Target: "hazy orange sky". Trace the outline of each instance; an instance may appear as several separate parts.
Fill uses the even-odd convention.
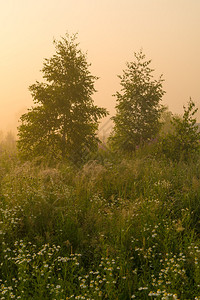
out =
[[[164,87],[166,94],[163,99],[163,103],[168,105],[171,112],[182,113],[182,106],[186,104],[190,97],[200,106],[200,84],[199,80],[200,68],[200,0],[0,0],[0,106],[0,129],[9,130],[17,126],[17,121],[26,108],[32,106],[32,99],[28,87],[36,81],[42,79],[41,69],[44,59],[54,54],[53,38],[58,39],[67,32],[71,34],[78,32],[78,39],[81,49],[88,52],[88,62],[92,63],[91,70],[92,74],[100,77],[96,84],[97,92],[94,96],[95,103],[108,109],[113,115],[116,102],[112,96],[120,87],[117,75],[122,73],[127,61],[133,61],[133,53],[138,51],[142,48],[148,59],[152,59],[152,66],[155,70],[155,77],[162,74],[165,80]]]

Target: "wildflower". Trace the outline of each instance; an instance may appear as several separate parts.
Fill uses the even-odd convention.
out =
[[[150,292],[148,295],[149,296],[157,296],[157,293],[155,293],[151,291]]]

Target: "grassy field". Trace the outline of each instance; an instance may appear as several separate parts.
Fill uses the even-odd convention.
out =
[[[2,148],[0,155],[0,257],[0,282],[0,299],[127,299],[200,299],[200,184],[200,158],[193,162],[187,163],[170,161],[140,152],[130,159],[101,154],[95,159],[78,168],[69,164],[64,163],[49,167],[40,164],[26,163],[22,164],[18,159],[15,151],[10,151]]]

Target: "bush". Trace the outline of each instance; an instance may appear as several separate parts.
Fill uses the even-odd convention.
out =
[[[188,103],[188,108],[184,107],[184,113],[182,118],[176,116],[172,118],[171,122],[174,128],[173,132],[165,135],[161,140],[161,150],[167,158],[178,161],[182,160],[186,161],[192,159],[199,153],[200,147],[199,141],[200,139],[200,133],[198,127],[196,123],[196,119],[194,116],[198,109],[195,108],[195,104],[191,99]]]

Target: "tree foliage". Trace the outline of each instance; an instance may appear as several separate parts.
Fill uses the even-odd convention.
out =
[[[119,77],[121,81],[121,91],[116,93],[117,103],[116,108],[117,114],[113,117],[114,127],[110,140],[110,144],[116,149],[128,152],[131,152],[135,150],[136,146],[140,145],[152,138],[156,136],[160,128],[160,117],[163,107],[160,102],[164,93],[162,86],[163,79],[161,75],[158,80],[153,79],[152,73],[154,70],[150,68],[151,59],[150,61],[145,60],[145,56],[141,50],[139,53],[134,53],[135,61],[127,63],[127,69],[123,71],[123,75]]]
[[[21,156],[26,159],[31,159],[37,156],[42,156],[46,155],[50,158],[69,158],[75,162],[83,158],[84,154],[89,151],[96,151],[98,140],[96,133],[98,126],[98,120],[107,115],[106,109],[95,106],[93,101],[92,96],[95,91],[94,84],[97,79],[97,77],[91,75],[89,69],[90,65],[86,59],[86,55],[80,50],[79,45],[76,41],[78,35],[69,36],[67,33],[60,41],[54,40],[56,52],[51,58],[45,60],[42,70],[44,82],[37,82],[29,87],[35,104],[28,112],[22,115],[21,120],[21,124],[19,127],[19,137],[18,146]]]
[[[195,103],[190,99],[186,108],[184,105],[184,113],[182,118],[177,116],[173,117],[171,122],[173,126],[173,133],[170,132],[163,138],[161,143],[162,151],[165,155],[167,157],[173,160],[188,160],[194,157],[200,150],[200,134],[199,129],[197,125],[195,115],[198,109],[195,107]]]

